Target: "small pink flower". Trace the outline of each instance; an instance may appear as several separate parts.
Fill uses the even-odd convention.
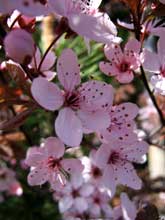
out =
[[[142,162],[142,156],[147,153],[148,148],[148,144],[146,142],[142,141],[134,141],[131,143],[127,144],[120,141],[116,141],[108,144],[102,144],[100,148],[98,150],[95,155],[95,162],[100,169],[103,169],[104,173],[103,174],[103,182],[105,186],[105,187],[110,188],[111,192],[111,195],[114,195],[117,183],[118,184],[122,184],[135,189],[140,189],[142,184],[140,179],[137,175],[135,170],[131,162],[140,163]]]
[[[49,51],[42,64],[40,68],[41,69],[38,69],[42,58],[41,57],[41,53],[39,49],[40,48],[37,48],[34,56],[31,63],[29,65],[30,70],[31,68],[32,75],[36,75],[35,74],[38,76],[39,75],[44,77],[48,80],[50,81],[55,77],[56,73],[51,70],[51,69],[53,66],[56,60],[56,56],[55,55],[52,51]]]
[[[111,62],[100,62],[100,70],[104,73],[109,76],[115,76],[116,79],[121,83],[129,83],[133,80],[134,76],[133,71],[137,70],[141,64],[140,57],[139,52],[140,54],[140,42],[136,41],[138,40],[133,39],[133,40],[128,41],[124,49],[124,51],[122,51],[119,45],[115,44],[106,45],[104,49],[104,51],[106,58]]]
[[[28,176],[28,183],[33,186],[34,185],[41,185],[48,181],[52,186],[53,186],[60,183],[60,184],[65,185],[66,181],[66,177],[67,173],[71,174],[73,173],[80,172],[84,169],[81,163],[78,159],[63,159],[65,148],[62,142],[58,139],[54,137],[48,137],[44,142],[44,143],[43,147],[37,148],[39,147],[33,147],[28,150],[26,160],[26,164],[32,167],[33,168],[30,172]]]
[[[32,84],[31,90],[34,98],[41,106],[48,110],[52,111],[60,109],[57,117],[55,123],[55,129],[58,136],[64,143],[70,146],[79,146],[82,140],[83,132],[88,131],[93,132],[98,131],[109,126],[110,121],[107,109],[109,107],[112,105],[113,97],[113,90],[112,86],[102,82],[94,80],[89,81],[80,85],[80,69],[76,55],[71,49],[65,49],[62,53],[57,62],[57,72],[58,78],[64,89],[64,91],[61,91],[58,86],[51,82],[49,82],[45,79],[40,77],[35,79]]]
[[[134,131],[135,125],[134,119],[137,115],[139,110],[136,104],[131,103],[127,102],[129,103],[123,103],[119,105],[113,106],[109,111],[109,116],[111,120],[109,127],[103,130],[99,133],[100,139],[103,142],[108,143],[113,140],[119,140],[126,141],[126,142],[130,140],[131,142],[134,138],[136,141],[137,137],[137,136]]]
[[[8,33],[4,40],[5,51],[7,56],[16,62],[22,64],[29,64],[35,52],[35,45],[32,36],[26,31],[22,29],[15,29]]]
[[[59,206],[60,212],[64,213],[65,212],[68,210],[70,210],[74,209],[80,213],[82,213],[88,209],[88,207],[87,198],[93,193],[94,189],[94,187],[89,183],[85,183],[83,178],[79,175],[72,175],[72,177],[70,183],[66,183],[68,184],[63,188],[63,195],[61,199],[59,201]]]

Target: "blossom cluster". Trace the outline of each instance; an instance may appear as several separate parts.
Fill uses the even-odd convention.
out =
[[[15,1],[7,0],[0,4],[0,13],[6,16],[6,23],[3,27],[5,33],[2,40],[2,48],[4,49],[6,58],[1,62],[1,72],[9,71],[15,80],[18,74],[22,81],[25,94],[22,98],[22,101],[30,100],[32,106],[54,113],[54,135],[44,139],[40,146],[31,146],[27,151],[25,163],[30,169],[27,179],[29,186],[41,186],[47,182],[55,200],[59,201],[59,209],[65,220],[94,219],[135,220],[137,212],[135,205],[130,201],[126,193],[121,193],[121,204],[115,208],[110,206],[110,201],[115,194],[118,184],[137,190],[141,188],[143,184],[134,167],[136,163],[140,164],[144,162],[144,157],[147,153],[149,146],[147,142],[138,137],[136,118],[139,112],[139,107],[134,103],[130,102],[114,103],[115,90],[111,84],[92,78],[84,82],[81,78],[81,65],[74,49],[66,48],[58,56],[50,50],[52,46],[42,55],[39,47],[32,36],[38,17],[44,17],[53,13],[58,19],[58,30],[56,34],[54,44],[64,33],[81,35],[90,54],[90,41],[95,41],[103,44],[105,59],[98,63],[99,70],[120,85],[131,83],[136,77],[140,81],[140,70],[150,72],[150,81],[155,93],[165,95],[165,49],[164,38],[165,34],[163,27],[158,33],[151,23],[142,21],[140,34],[145,37],[149,32],[158,37],[157,50],[153,52],[150,48],[145,47],[143,40],[133,37],[124,44],[118,34],[116,26],[111,20],[108,14],[99,10],[101,0],[46,0],[41,1],[27,0],[21,0]],[[7,168],[0,168],[0,191],[9,191],[13,194],[17,194],[16,190],[21,188],[12,172]],[[85,156],[79,155],[80,145],[83,149],[83,136],[93,134],[97,137],[99,144],[95,149],[91,144],[89,153]],[[128,24],[118,21],[119,24],[125,28],[136,29],[132,24]],[[70,150],[76,152],[73,158]]]

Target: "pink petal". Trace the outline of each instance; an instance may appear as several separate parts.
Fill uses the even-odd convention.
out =
[[[133,40],[129,40],[125,46],[124,51],[125,52],[129,50],[129,51],[133,51],[133,52],[138,54],[139,52],[140,54],[141,44],[141,43],[135,39],[131,39]]]
[[[49,81],[54,80],[52,79],[56,76],[56,72],[50,71],[44,71],[43,74],[45,78]]]
[[[88,209],[88,204],[86,200],[84,200],[86,199],[82,197],[78,197],[74,199],[74,205],[75,209],[80,213],[84,213],[83,212]]]
[[[132,142],[133,140],[137,140],[137,136],[134,132],[133,134],[133,126],[131,130],[131,128],[127,129],[126,124],[124,121],[123,126],[115,126],[115,125],[110,127],[109,129],[102,130],[99,135],[100,135],[100,140],[104,143],[109,143],[113,140],[117,140],[128,143],[128,142]],[[130,122],[129,125],[131,124]]]
[[[112,43],[108,45],[105,45],[104,50],[105,55],[108,60],[112,62],[115,62],[116,64],[121,62],[123,59],[123,53],[121,49],[120,45],[114,44]]]
[[[68,4],[67,1],[69,0],[59,0],[53,1],[55,0],[49,0],[49,2],[50,10],[51,10],[56,13],[62,16],[66,16],[67,12],[67,8]]]
[[[135,170],[132,164],[128,162],[124,161],[122,162],[117,164],[112,167],[114,167],[114,171],[117,178],[116,180],[118,183],[119,184],[125,185],[134,189],[140,189],[142,185],[142,181],[141,180],[137,175]]]
[[[99,111],[95,111],[91,112],[83,111],[79,110],[77,113],[80,120],[81,120],[83,127],[92,131],[98,131],[100,130],[108,127],[110,123],[110,118],[108,112]]]
[[[142,163],[142,156],[146,154],[149,148],[149,146],[146,142],[142,141],[135,141],[137,142],[133,142],[133,144],[129,144],[129,146],[125,146],[122,151],[123,157],[128,160],[134,162],[138,163]]]
[[[78,146],[80,145],[82,138],[82,127],[81,122],[75,114],[70,108],[65,108],[61,110],[60,111],[57,118],[55,122],[55,129],[58,136],[65,144],[73,147]]]
[[[64,49],[62,52],[62,53],[57,62],[57,68],[58,78],[61,83],[66,91],[67,91],[71,92],[76,86],[80,84],[81,79],[80,78],[80,68],[79,66],[77,57],[75,53],[70,49]]]
[[[145,70],[153,72],[159,73],[161,64],[160,63],[159,58],[157,54],[147,50],[145,50],[144,53],[144,61],[143,65]]]
[[[84,167],[81,162],[80,160],[72,158],[73,159],[63,159],[61,162],[61,164],[64,170],[68,171],[67,172],[75,174],[76,173],[80,173],[82,172]]]
[[[37,147],[33,147],[28,149],[26,158],[25,163],[29,166],[36,166],[38,165],[45,159],[46,155],[44,154],[44,150],[41,148]]]
[[[51,156],[55,158],[61,158],[64,154],[65,148],[63,143],[58,138],[54,137],[50,137],[46,139],[45,138],[44,145],[45,151],[48,157]]]
[[[100,81],[92,80],[87,82],[82,84],[82,85],[79,89],[79,91],[84,100],[81,105],[81,110],[86,111],[95,111],[99,110],[103,111],[105,110],[112,105],[113,99],[113,93],[114,95],[113,87],[110,85],[102,82]]]
[[[34,80],[31,87],[31,91],[34,98],[41,106],[48,110],[53,111],[59,109],[62,105],[64,101],[61,90],[53,83],[51,82],[49,82],[45,79],[41,77],[39,77],[35,79]]]
[[[50,51],[49,52],[45,58],[41,66],[41,69],[39,70],[43,71],[43,72],[52,68],[56,60],[56,56],[55,56],[54,52]]]
[[[125,220],[135,220],[137,213],[137,211],[133,202],[130,201],[126,193],[122,193],[120,197],[121,199],[121,205],[123,216]]]
[[[112,113],[112,118],[117,118],[120,122],[124,120],[125,121],[133,120],[137,115],[139,111],[139,109],[137,105],[129,102],[127,102],[116,106],[115,107],[114,113]]]
[[[132,71],[128,71],[126,72],[122,72],[115,78],[121,83],[129,83],[133,80],[134,76],[133,72]]]
[[[115,175],[114,171],[112,167],[108,165],[105,169],[104,171],[103,178],[103,184],[107,189],[108,187],[109,191],[110,197],[113,197],[115,193],[116,187]]]
[[[118,74],[119,74],[119,70],[114,62],[110,63],[106,62],[100,62],[99,65],[100,70],[104,73],[109,76],[114,76]]]
[[[120,42],[121,40],[120,38],[116,37],[117,33],[116,27],[115,26],[111,21],[109,17],[106,13],[98,13],[93,16],[87,14],[79,13],[70,13],[68,16],[69,24],[72,30],[79,34],[80,35],[89,39],[94,40],[98,42],[102,42],[103,43],[108,44],[113,41],[114,42]]]
[[[110,145],[102,144],[95,154],[94,156],[95,164],[97,164],[98,167],[101,168],[101,169],[106,167],[107,165],[108,160],[110,155],[111,150],[109,146]]]
[[[35,168],[29,173],[28,178],[28,184],[32,186],[37,185],[41,185],[45,183],[48,179],[48,177],[47,170],[42,167],[37,167]]]
[[[67,196],[67,197],[60,198],[59,203],[59,209],[61,213],[64,213],[65,212],[72,207],[73,203],[74,202],[72,197],[71,196]]]
[[[41,53],[39,49],[40,48],[36,48],[35,54],[30,64],[31,67],[37,69],[41,60]]]

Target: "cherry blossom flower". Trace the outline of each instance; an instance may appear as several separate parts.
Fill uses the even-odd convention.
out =
[[[40,70],[39,67],[41,60],[41,53],[39,49],[40,48],[37,48],[34,56],[31,63],[29,65],[30,71],[33,76],[37,75],[36,76],[36,77],[40,75],[41,76],[45,77],[46,79],[50,81],[55,77],[56,73],[57,72],[51,71],[51,69],[53,66],[56,60],[56,57],[54,53],[55,52],[49,51],[41,65]]]
[[[88,207],[87,198],[93,193],[94,189],[94,187],[89,183],[85,183],[83,178],[79,175],[72,175],[71,181],[63,188],[63,196],[59,201],[59,208],[62,213],[66,212],[67,210],[74,209],[80,213],[82,213],[88,209]]]
[[[82,36],[88,39],[94,40],[98,42],[107,43],[114,42],[118,43],[121,42],[121,38],[115,36],[117,35],[117,30],[115,26],[111,21],[108,15],[105,13],[98,12],[98,8],[101,2],[101,0],[97,0],[93,1],[89,0],[77,0],[79,1],[71,0],[49,0],[50,7],[53,8],[56,13],[67,18],[68,20],[69,25],[72,30]]]
[[[165,4],[165,0],[158,0],[163,4]]]
[[[104,73],[109,76],[115,76],[116,79],[121,83],[129,83],[133,80],[134,76],[133,72],[138,69],[141,63],[140,54],[139,56],[140,48],[140,42],[139,42],[135,39],[128,41],[124,49],[124,51],[122,51],[119,45],[111,43],[110,45],[106,45],[104,49],[104,51],[106,58],[111,62],[100,62],[100,70]]]
[[[58,136],[64,143],[70,146],[79,146],[82,139],[83,132],[89,132],[98,131],[109,126],[110,120],[108,113],[106,109],[112,105],[113,97],[113,90],[112,86],[102,82],[94,80],[89,81],[79,86],[80,82],[80,68],[78,64],[77,58],[74,52],[70,49],[65,49],[62,53],[57,62],[57,72],[58,78],[64,89],[64,91],[61,91],[58,86],[53,83],[46,80],[40,77],[35,79],[32,84],[31,90],[34,98],[41,106],[48,110],[52,111],[57,110],[61,107],[63,107],[59,112],[55,122],[55,129]]]
[[[120,196],[121,202],[120,206],[114,208],[113,211],[113,220],[117,220],[121,219],[126,220],[135,220],[137,213],[136,207],[135,207],[134,203],[130,201],[126,193],[122,193]]]
[[[65,148],[62,142],[57,138],[53,137],[48,137],[50,138],[45,139],[43,146],[44,147],[35,147],[29,148],[27,153],[26,160],[26,164],[32,167],[32,168],[28,176],[28,183],[33,186],[36,185],[41,185],[48,181],[54,187],[60,183],[60,184],[65,185],[67,180],[65,175],[78,172],[80,173],[83,169],[83,167],[81,163],[78,159],[63,159]]]
[[[108,144],[102,144],[100,148],[97,151],[95,155],[95,162],[99,168],[104,170],[103,177],[103,182],[105,186],[105,187],[110,188],[111,192],[111,196],[114,195],[116,186],[118,184],[122,184],[135,189],[140,189],[142,184],[140,179],[137,175],[135,170],[131,162],[140,163],[143,161],[142,156],[147,153],[148,148],[148,144],[146,142],[142,141],[134,141],[133,139],[133,142],[128,144],[118,141],[112,142]]]
[[[114,140],[121,140],[126,141],[135,139],[136,141],[137,137],[134,131],[135,127],[135,124],[134,119],[137,115],[139,110],[136,104],[130,103],[122,103],[122,104],[114,106],[109,110],[109,114],[111,121],[109,127],[104,130],[101,131],[99,135],[101,141],[107,143]]]
[[[112,217],[112,209],[109,204],[110,200],[108,194],[104,191],[96,187],[95,188],[95,189],[88,199],[89,206],[88,211],[90,218],[93,219],[101,217],[103,215],[106,220],[107,217],[107,219]]]
[[[28,64],[31,60],[35,52],[35,45],[32,36],[26,31],[22,29],[15,29],[8,33],[4,40],[5,51],[7,56],[16,62],[20,63],[21,64]]]
[[[145,50],[144,53],[144,69],[148,71],[153,73],[152,77],[151,78],[151,82],[156,92],[162,95],[165,95],[165,52],[164,39],[162,38],[160,38],[158,42],[157,48],[158,52],[156,53],[150,52],[152,51]]]

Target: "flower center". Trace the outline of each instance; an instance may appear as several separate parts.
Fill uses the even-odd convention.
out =
[[[129,70],[130,68],[130,64],[126,62],[122,62],[119,67],[119,68],[121,72],[125,72]]]
[[[79,197],[79,191],[75,189],[72,191],[72,194],[73,198]]]
[[[48,168],[53,169],[61,167],[60,166],[60,160],[58,159],[52,158],[54,157],[49,157],[47,162]]]
[[[92,173],[95,178],[102,176],[102,174],[101,170],[97,167],[92,167]]]
[[[72,92],[71,94],[67,93],[69,94],[66,94],[65,99],[65,105],[72,108],[74,110],[80,109],[79,108],[80,102],[80,98],[78,92]]]
[[[114,151],[110,154],[108,161],[108,164],[113,164],[117,163],[120,157],[119,158],[119,153]]]

